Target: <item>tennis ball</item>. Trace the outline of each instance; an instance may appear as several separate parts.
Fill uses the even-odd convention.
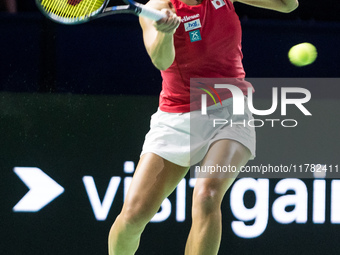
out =
[[[305,42],[305,43],[298,44],[294,46],[289,50],[288,55],[290,62],[296,66],[300,66],[299,67],[308,65],[313,63],[317,57],[317,51],[315,47],[315,46],[310,43]]]

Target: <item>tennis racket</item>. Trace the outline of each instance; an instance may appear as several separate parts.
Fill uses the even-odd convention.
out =
[[[64,24],[78,24],[87,22],[93,19],[103,17],[108,15],[117,14],[126,14],[124,13],[134,14],[138,16],[141,16],[157,21],[167,16],[165,14],[157,10],[151,8],[142,4],[134,2],[133,0],[123,0],[127,5],[114,6],[108,7],[107,6],[110,0],[36,0],[36,3],[39,9],[50,19],[56,22]]]

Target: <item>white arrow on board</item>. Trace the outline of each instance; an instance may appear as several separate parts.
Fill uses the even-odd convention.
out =
[[[13,170],[29,189],[25,196],[13,207],[13,211],[18,212],[36,212],[43,208],[57,197],[64,192],[64,188],[47,175],[40,169],[35,167],[15,167]]]

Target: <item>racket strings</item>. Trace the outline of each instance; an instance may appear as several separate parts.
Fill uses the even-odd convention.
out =
[[[98,12],[104,4],[105,0],[41,0],[41,5],[48,14],[64,19],[78,19],[84,17],[90,16]]]

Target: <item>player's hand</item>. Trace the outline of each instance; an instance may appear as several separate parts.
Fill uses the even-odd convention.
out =
[[[154,21],[154,23],[153,24],[156,29],[161,32],[170,34],[174,34],[181,22],[181,18],[176,15],[175,13],[168,9],[163,9],[160,11],[166,14],[166,17],[158,21]]]

